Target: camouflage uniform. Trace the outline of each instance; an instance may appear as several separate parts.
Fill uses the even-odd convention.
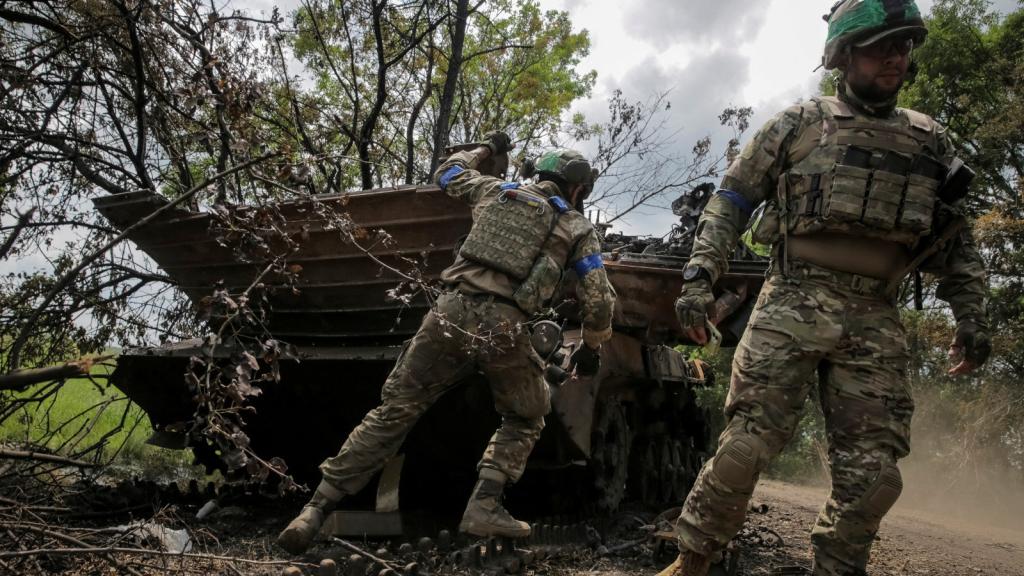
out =
[[[906,382],[908,354],[904,330],[892,297],[884,294],[886,280],[837,270],[820,262],[813,264],[785,253],[786,241],[826,233],[878,239],[911,252],[931,230],[932,205],[915,210],[907,196],[921,178],[905,175],[893,190],[905,198],[881,224],[866,224],[877,202],[874,191],[887,181],[880,167],[873,170],[877,177],[851,183],[841,177],[843,152],[856,144],[885,149],[932,158],[947,166],[954,154],[944,129],[922,114],[889,106],[869,106],[841,87],[838,99],[822,98],[790,107],[766,124],[727,171],[718,194],[706,205],[689,265],[705,269],[712,283],[726,271],[728,258],[754,207],[766,200],[776,213],[772,262],[768,278],[736,352],[725,410],[728,421],[715,456],[704,466],[676,524],[682,549],[709,556],[723,548],[741,527],[759,474],[793,436],[815,372],[819,375],[820,395],[827,431],[833,489],[812,533],[815,575],[863,575],[879,522],[901,493],[902,481],[895,462],[909,453],[909,425],[914,406]],[[938,296],[949,302],[958,323],[972,322],[984,327],[984,269],[968,230],[963,232],[941,256],[930,259],[924,269],[939,276]],[[861,220],[839,218],[845,188],[872,191],[871,202],[852,203]],[[814,196],[823,190],[832,192],[823,200]],[[912,221],[925,214],[927,222]]]
[[[321,464],[323,479],[320,490],[332,491],[338,496],[358,492],[398,449],[413,424],[444,393],[464,377],[479,371],[488,379],[502,423],[490,441],[478,467],[500,471],[512,483],[521,477],[528,457],[544,426],[544,416],[549,410],[549,390],[543,378],[543,361],[531,347],[528,328],[524,323],[529,317],[516,302],[520,281],[459,255],[441,277],[449,289],[438,299],[436,309],[428,313],[416,335],[408,343],[382,389],[382,404],[370,412],[350,435],[338,454]],[[558,219],[540,254],[559,263],[559,278],[539,290],[551,298],[560,282],[561,269],[572,265],[580,277],[578,295],[583,313],[584,338],[594,348],[610,337],[614,294],[600,260],[600,242],[592,226],[581,213],[569,210]],[[485,207],[514,185],[472,170],[473,153],[460,151],[440,166],[435,176],[447,194],[471,204],[475,221]],[[548,197],[559,195],[559,187],[551,182],[523,185],[523,189]]]

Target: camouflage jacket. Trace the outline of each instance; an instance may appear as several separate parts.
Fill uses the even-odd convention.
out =
[[[583,336],[588,345],[595,347],[610,338],[612,314],[616,296],[602,263],[600,241],[591,223],[576,210],[568,210],[558,219],[541,252],[565,269],[571,269],[578,275],[577,292],[583,324]],[[496,200],[502,192],[503,180],[475,171],[476,158],[472,151],[455,153],[437,169],[433,178],[449,196],[464,200],[472,207],[475,222],[483,209]],[[467,293],[486,293],[512,300],[521,282],[503,273],[467,259],[458,253],[454,263],[442,272],[442,281]],[[560,194],[557,185],[551,182],[522,185],[525,190],[547,197]]]
[[[732,253],[753,209],[765,201],[786,204],[778,196],[780,179],[818,147],[830,129],[828,115],[823,109],[821,101],[815,100],[791,106],[777,115],[761,128],[739,156],[729,167],[718,192],[708,203],[701,218],[690,262],[707,270],[714,281],[726,272],[728,255]],[[983,262],[976,248],[969,228],[965,228],[939,256],[927,260],[921,269],[938,277],[937,296],[950,304],[957,321],[971,320],[986,325],[985,302],[986,286]],[[922,114],[898,109],[872,110],[840,89],[840,100],[857,109],[860,116],[877,117],[879,123],[890,122],[898,114],[927,120],[926,124],[932,132],[928,136],[935,149],[927,152],[947,167],[952,161],[955,153],[944,128]],[[947,206],[937,201],[936,211],[959,212],[963,206]],[[793,222],[787,217],[782,218],[789,230],[793,232]],[[910,244],[906,247],[916,252],[921,246]]]

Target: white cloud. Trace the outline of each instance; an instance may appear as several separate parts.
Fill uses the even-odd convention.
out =
[[[660,49],[676,45],[731,45],[743,41],[753,32],[760,28],[768,3],[743,0],[718,0],[714,2],[694,0],[646,0],[642,2],[623,3],[628,6],[622,25],[625,32]]]

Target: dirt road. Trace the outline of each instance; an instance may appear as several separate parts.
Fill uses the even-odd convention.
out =
[[[876,543],[869,571],[870,576],[920,575],[943,576],[1024,576],[1024,518],[1018,518],[1016,526],[996,527],[956,519],[931,511],[922,511],[911,503],[898,505],[885,520]],[[745,533],[740,573],[746,576],[771,575],[782,567],[810,567],[809,534],[818,510],[826,495],[826,488],[806,487],[767,481],[759,486],[753,503],[762,504],[761,511],[751,511]],[[584,572],[606,576],[621,574],[654,574],[657,570],[649,568],[633,571],[609,567],[607,571]],[[768,529],[781,536],[782,543]]]

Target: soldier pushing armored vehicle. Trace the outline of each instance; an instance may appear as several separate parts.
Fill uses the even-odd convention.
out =
[[[938,276],[937,296],[950,304],[957,328],[951,351],[962,359],[949,373],[964,374],[983,364],[990,353],[983,265],[961,211],[971,172],[956,159],[945,129],[925,114],[895,107],[898,94],[909,69],[912,49],[924,41],[928,31],[913,0],[842,0],[830,13],[823,67],[842,71],[837,97],[822,97],[788,108],[766,124],[729,169],[702,216],[677,309],[678,320],[693,340],[703,343],[713,284],[725,272],[726,260],[756,205],[767,201],[767,212],[754,239],[773,246],[768,278],[734,357],[725,413],[729,420],[714,457],[706,463],[676,522],[681,556],[659,576],[705,576],[713,558],[740,529],[759,475],[794,434],[812,375],[817,371],[828,439],[832,491],[811,534],[814,576],[863,576],[880,521],[900,495],[903,482],[896,462],[909,453],[909,425],[914,406],[907,385],[907,347],[893,288],[915,267]]]
[[[322,480],[310,501],[278,537],[278,544],[291,553],[305,552],[320,529],[326,513],[343,497],[358,493],[397,451],[419,417],[443,394],[473,372],[485,374],[502,420],[478,464],[479,478],[458,528],[478,536],[526,537],[530,532],[529,525],[512,517],[501,504],[504,486],[520,479],[550,407],[549,389],[543,377],[545,364],[532,346],[527,322],[552,300],[566,268],[573,267],[579,280],[577,294],[581,307],[583,343],[570,359],[579,374],[592,375],[598,371],[600,345],[612,336],[611,324],[615,295],[603,268],[600,242],[590,222],[579,211],[596,178],[591,166],[578,152],[563,150],[547,153],[536,164],[537,182],[526,184],[507,182],[474,170],[481,161],[512,149],[508,135],[493,132],[484,146],[454,154],[435,172],[435,180],[447,194],[473,206],[473,225],[455,260],[441,275],[446,289],[405,348],[384,385],[381,404],[366,415],[335,456],[321,464]]]

